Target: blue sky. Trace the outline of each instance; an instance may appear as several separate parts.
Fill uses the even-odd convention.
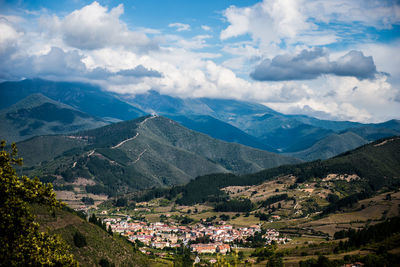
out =
[[[183,97],[209,97],[238,99],[262,103],[283,113],[312,115],[320,118],[369,122],[377,122],[400,117],[400,5],[397,1],[343,0],[330,1],[326,0],[200,1],[175,0],[171,1],[152,0],[140,1],[0,1],[0,80],[11,80],[36,77],[55,80],[68,80],[95,83],[110,91],[132,95],[153,89],[165,94]]]

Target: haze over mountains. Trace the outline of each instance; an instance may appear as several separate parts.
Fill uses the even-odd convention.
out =
[[[45,120],[31,121],[33,115],[29,115],[26,111],[19,113],[18,119],[28,125],[24,129],[14,121],[8,121],[6,127],[8,132],[0,135],[12,141],[19,141],[36,135],[60,133],[92,128],[116,121],[132,119],[148,114],[154,113],[165,116],[178,122],[188,128],[228,142],[232,142],[272,152],[282,153],[305,160],[325,159],[367,143],[381,138],[400,134],[400,123],[397,119],[378,124],[364,124],[346,121],[332,121],[322,120],[302,115],[285,115],[260,104],[228,99],[192,98],[183,99],[160,94],[156,91],[152,91],[132,97],[111,94],[102,90],[97,86],[73,82],[57,82],[35,79],[16,82],[5,82],[0,84],[0,106],[4,117],[9,113],[10,106],[33,94],[41,94],[46,97],[69,106],[70,110],[80,111],[79,119],[80,124],[76,125],[69,123],[62,128],[51,125]],[[41,107],[42,112],[59,116],[56,121],[64,121],[68,115],[53,112],[48,104]],[[81,116],[91,118],[89,122],[82,121]],[[28,98],[27,102],[32,104],[33,100]],[[27,116],[22,121],[22,116]],[[25,105],[23,101],[20,105]]]
[[[302,115],[285,115],[275,111],[263,105],[241,101],[233,100],[201,98],[195,99],[182,99],[161,95],[157,92],[151,91],[146,94],[136,96],[128,101],[149,112],[156,112],[172,118],[176,117],[176,114],[189,115],[193,114],[210,116],[236,127],[255,138],[260,143],[274,151],[285,153],[292,153],[297,152],[298,157],[309,160],[321,158],[325,159],[374,140],[381,138],[399,134],[400,126],[399,121],[395,120],[380,124],[364,124],[346,121],[332,121],[322,120]],[[341,135],[349,130],[356,135],[349,135],[350,140],[344,141]],[[212,128],[203,127],[199,131],[212,135]],[[312,146],[315,152],[311,157],[309,151]],[[186,125],[182,119],[182,124]],[[330,148],[335,145],[335,149]]]

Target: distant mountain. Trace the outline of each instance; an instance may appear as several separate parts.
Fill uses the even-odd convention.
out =
[[[264,150],[272,152],[278,152],[273,148],[263,143],[255,137],[250,135],[231,125],[208,115],[166,115],[170,118],[176,121],[181,124],[187,128],[206,134],[214,138],[226,141],[240,144]]]
[[[317,159],[327,159],[347,151],[351,149],[354,149],[369,142],[358,135],[352,132],[346,132],[340,134],[334,133],[318,141],[310,147],[304,150],[292,153],[288,153],[286,154],[307,161],[311,161]]]
[[[61,175],[67,183],[78,177],[93,179],[106,193],[146,188],[154,186],[160,186],[186,183],[197,176],[219,172],[240,174],[249,173],[284,164],[299,163],[296,159],[233,143],[227,143],[188,129],[169,119],[162,117],[145,117],[134,120],[121,122],[95,129],[81,132],[72,135],[36,137],[18,144],[21,156],[25,158],[40,158],[40,160],[28,161],[25,170],[32,175],[44,176],[49,175]]]
[[[76,109],[97,117],[123,120],[127,120],[139,117],[147,114],[139,109],[125,102],[120,100],[113,95],[100,89],[100,87],[88,84],[75,82],[56,82],[38,79],[27,79],[16,82],[6,82],[0,83],[0,110],[12,105],[32,94],[39,93],[51,99],[68,105]]]
[[[391,120],[383,123],[373,124],[368,124],[360,126],[355,128],[350,128],[346,130],[357,134],[358,135],[369,141],[372,141],[400,134],[400,120]]]
[[[321,120],[303,115],[286,115],[275,111],[263,105],[249,102],[235,100],[202,98],[193,99],[189,98],[184,99],[160,94],[154,90],[147,93],[135,96],[127,101],[148,112],[155,112],[174,119],[183,116],[189,117],[198,116],[208,116],[231,125],[251,136],[253,141],[249,142],[248,138],[244,139],[238,138],[236,142],[259,148],[286,153],[294,153],[298,152],[300,156],[309,160],[320,159],[325,159],[338,153],[355,148],[358,145],[385,137],[400,134],[399,121],[396,120],[378,124],[363,124],[354,122]],[[198,130],[214,137],[227,141],[232,141],[226,135],[218,136],[214,127],[205,123],[201,126],[193,124],[191,119],[181,119],[182,124],[189,128]],[[352,139],[344,142],[345,136]],[[354,134],[343,134],[350,131]]]
[[[5,82],[0,84],[0,108],[8,107],[32,93],[40,93],[52,99],[70,106],[80,111],[102,119],[108,122],[116,122],[122,120],[127,120],[148,114],[155,113],[179,121],[183,126],[221,140],[229,142],[233,142],[273,152],[286,153],[298,153],[309,160],[323,159],[339,151],[353,149],[355,144],[352,140],[343,142],[343,138],[336,138],[346,132],[351,132],[368,142],[394,135],[400,134],[400,124],[398,120],[375,124],[364,124],[346,121],[337,121],[321,120],[303,115],[286,115],[275,111],[263,105],[249,102],[229,99],[191,98],[180,98],[161,94],[153,90],[133,97],[124,95],[111,94],[102,90],[97,86],[82,83],[70,82],[54,82],[34,79],[15,82]],[[330,149],[336,146],[341,149]]]
[[[77,110],[69,106],[50,99],[40,94],[32,94],[13,105],[0,111],[0,139],[4,139],[10,142],[15,142],[27,139],[33,136],[65,133],[100,127],[108,124],[103,120],[92,116]]]
[[[338,121],[322,120],[314,118],[309,116],[303,115],[285,115],[287,116],[297,120],[298,121],[308,125],[310,125],[321,128],[334,131],[337,132],[343,131],[350,128],[364,125],[361,123],[346,121]]]
[[[274,151],[287,151],[292,146],[297,144],[304,143],[306,139],[308,143],[303,145],[306,147],[333,132],[332,130],[327,130],[303,123],[275,111],[263,105],[249,102],[235,100],[202,98],[194,99],[182,99],[170,96],[162,95],[155,91],[149,91],[149,92],[127,100],[148,112],[155,112],[171,118],[175,118],[179,116],[205,115],[229,124],[243,131],[259,144],[264,145],[261,147],[258,145],[252,147],[264,148]],[[210,127],[203,127],[201,131],[212,136],[216,128]],[[192,127],[192,124],[181,122],[187,127]],[[307,129],[302,132],[298,131],[302,127]],[[222,140],[230,141],[227,138]],[[239,144],[242,141],[238,140]],[[246,145],[251,145],[247,142]]]

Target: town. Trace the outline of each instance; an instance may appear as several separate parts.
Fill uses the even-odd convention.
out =
[[[282,237],[278,231],[274,229],[268,229],[262,232],[260,225],[252,225],[248,227],[242,227],[236,228],[223,222],[213,225],[198,223],[192,226],[179,225],[175,223],[166,223],[162,222],[150,223],[139,221],[127,217],[125,218],[106,218],[103,220],[106,224],[108,229],[109,225],[114,233],[118,233],[126,237],[132,242],[140,242],[145,246],[158,249],[171,248],[175,248],[183,246],[189,247],[192,252],[197,254],[212,253],[216,253],[225,254],[231,251],[233,247],[237,247],[248,242],[246,238],[263,233],[262,237],[265,241],[265,246],[273,242],[283,244],[291,240],[286,237]],[[146,250],[142,249],[143,253]]]

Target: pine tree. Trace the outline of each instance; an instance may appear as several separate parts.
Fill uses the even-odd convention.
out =
[[[61,266],[78,266],[72,255],[68,252],[69,248],[59,236],[39,231],[39,224],[34,221],[35,217],[32,213],[30,205],[36,203],[48,206],[52,209],[63,207],[62,203],[56,200],[55,195],[51,184],[43,185],[38,178],[31,179],[25,176],[18,177],[12,165],[22,165],[22,159],[17,158],[17,149],[14,143],[11,147],[11,152],[5,151],[6,141],[1,141],[0,149],[0,245],[0,265],[5,266],[48,266],[52,265]]]

